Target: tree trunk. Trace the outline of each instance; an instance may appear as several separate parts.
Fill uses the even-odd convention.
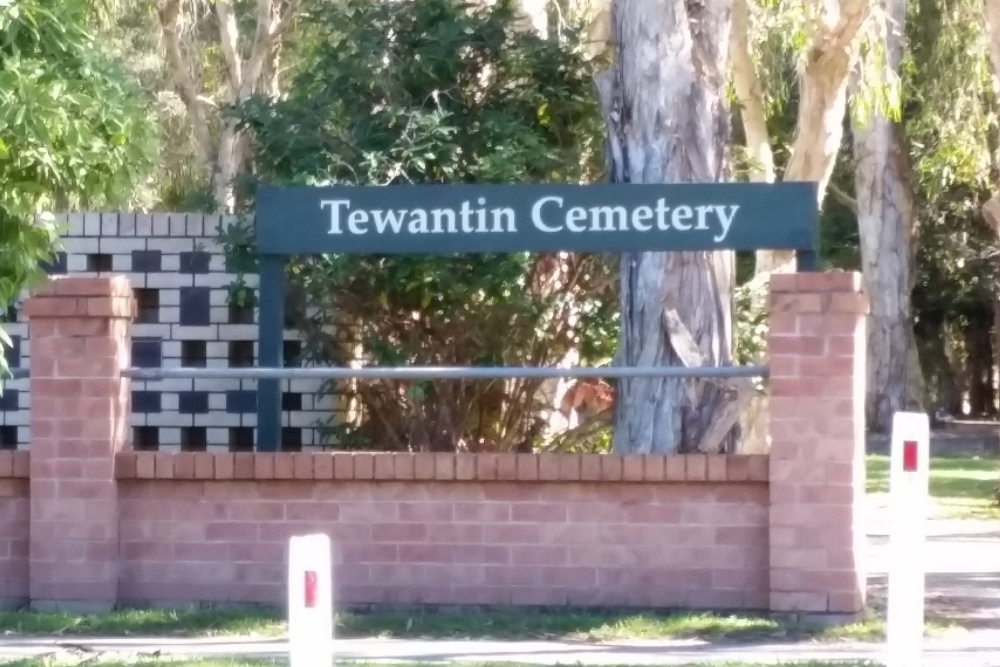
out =
[[[875,108],[867,120],[852,119],[855,171],[856,209],[859,228],[863,276],[871,304],[869,320],[868,353],[867,412],[869,429],[879,432],[889,431],[895,411],[922,409],[922,374],[918,362],[913,364],[915,344],[911,304],[911,293],[914,285],[915,235],[915,219],[909,160],[901,127]],[[889,81],[897,75],[902,56],[907,0],[884,0],[888,18],[883,46],[885,55],[883,80]]]
[[[611,33],[616,58],[610,70],[599,77],[598,86],[608,130],[608,151],[612,181],[624,183],[715,182],[723,179],[729,135],[728,116],[724,96],[731,0],[615,0],[612,6]],[[707,365],[729,362],[731,334],[727,327],[729,305],[723,298],[727,276],[721,275],[710,252],[626,253],[621,257],[621,291],[622,325],[618,362],[624,365],[682,365],[680,350],[683,345],[677,323],[688,333]],[[614,451],[636,453],[684,451],[695,449],[726,397],[715,384],[656,378],[620,380],[616,397]],[[676,325],[668,332],[668,320]]]

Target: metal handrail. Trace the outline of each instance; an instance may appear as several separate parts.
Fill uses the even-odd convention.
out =
[[[135,380],[156,380],[176,378],[191,379],[334,379],[407,380],[516,379],[520,378],[541,379],[575,378],[579,379],[602,378],[622,379],[651,377],[664,378],[749,378],[767,377],[770,371],[766,366],[636,367],[515,367],[411,366],[407,367],[317,368],[194,368],[188,367],[166,368],[129,368],[124,371],[125,375]]]

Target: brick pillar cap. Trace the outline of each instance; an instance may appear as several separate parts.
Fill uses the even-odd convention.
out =
[[[35,294],[25,301],[23,312],[30,319],[35,318],[120,318],[131,319],[135,317],[136,305],[131,286],[126,276],[90,277],[79,277],[61,276],[52,278]]]
[[[132,298],[133,292],[128,277],[123,275],[92,277],[64,276],[52,276],[31,298],[76,297],[119,297]]]
[[[862,275],[858,272],[836,271],[823,272],[777,273],[770,275],[770,292],[793,292],[800,293],[823,292],[848,292],[859,293],[863,291]]]

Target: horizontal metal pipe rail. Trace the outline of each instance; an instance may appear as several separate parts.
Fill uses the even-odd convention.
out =
[[[129,368],[123,373],[135,380],[157,380],[174,378],[193,379],[331,379],[335,380],[354,379],[383,380],[490,380],[504,379],[613,378],[618,379],[654,377],[659,378],[755,378],[768,376],[768,368],[763,366],[643,367],[575,367],[563,368],[541,367],[486,367],[413,366],[409,367],[317,368],[194,368]]]

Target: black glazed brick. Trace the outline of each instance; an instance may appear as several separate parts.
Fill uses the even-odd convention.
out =
[[[16,450],[18,447],[18,427],[13,425],[4,425],[0,427],[0,450]]]
[[[188,326],[206,326],[210,324],[210,287],[182,287],[180,291],[180,324]]]
[[[178,393],[178,411],[183,414],[204,414],[209,412],[208,403],[209,393],[202,391],[184,391]]]
[[[303,443],[303,429],[296,427],[283,427],[281,431],[281,451],[301,451]]]
[[[162,252],[159,250],[134,250],[131,254],[131,271],[135,273],[155,273],[162,271]]]
[[[133,449],[139,451],[154,451],[159,449],[159,428],[154,426],[139,426],[133,428]]]
[[[19,410],[19,391],[8,387],[0,395],[0,411],[15,411]]]
[[[60,275],[68,273],[67,258],[67,252],[57,252],[51,262],[47,261],[42,261],[40,264],[43,270],[50,275]]]
[[[293,340],[285,340],[283,343],[283,365],[286,367],[298,367],[302,366],[302,358],[301,360],[303,346],[301,341]]]
[[[132,411],[135,413],[161,413],[161,392],[157,391],[141,391],[137,390],[132,392]]]
[[[0,351],[5,357],[10,368],[21,368],[21,336],[13,335],[10,338],[11,345],[9,347],[5,345],[0,345]]]
[[[162,366],[162,343],[160,338],[135,338],[132,343],[132,366],[139,368],[158,368]]]
[[[298,411],[302,410],[303,400],[303,396],[301,393],[291,392],[282,392],[282,410],[289,411]]]
[[[210,253],[205,251],[189,251],[185,252],[181,252],[179,256],[180,266],[180,272],[192,274],[204,274],[209,272],[210,261],[211,257]]]
[[[257,392],[254,390],[234,390],[226,392],[226,412],[236,414],[251,413],[256,411],[257,397]]]

